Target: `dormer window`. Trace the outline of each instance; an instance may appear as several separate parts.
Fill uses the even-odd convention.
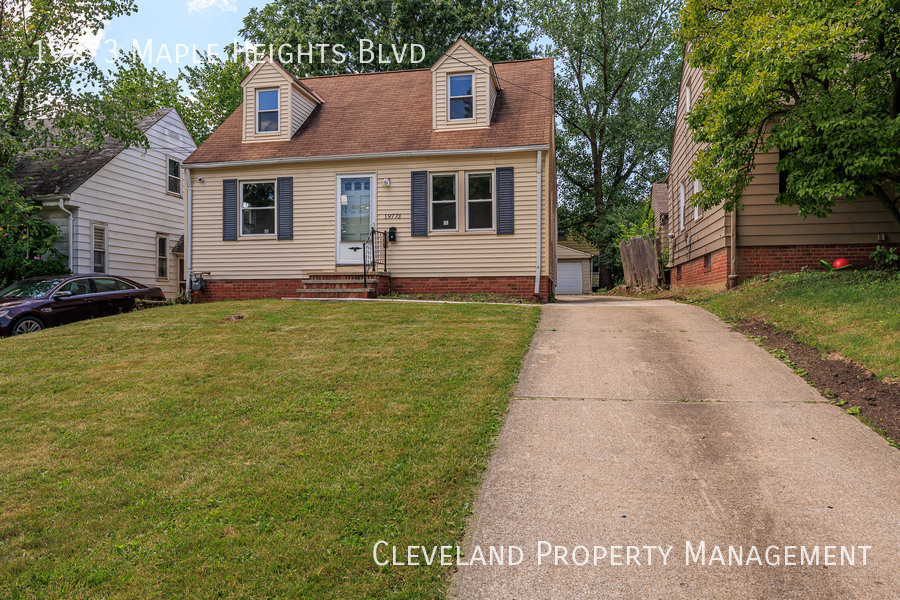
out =
[[[459,120],[474,119],[473,73],[453,75],[448,75],[449,83],[449,120]]]
[[[279,132],[279,89],[273,90],[263,90],[257,91],[257,133]]]

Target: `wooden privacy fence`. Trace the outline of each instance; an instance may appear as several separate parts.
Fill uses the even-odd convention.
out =
[[[648,236],[640,236],[620,241],[620,251],[626,285],[633,287],[654,287],[662,284],[664,275],[657,252],[655,240]]]

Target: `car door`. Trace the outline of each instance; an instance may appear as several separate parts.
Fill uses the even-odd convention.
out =
[[[119,289],[118,280],[108,277],[95,277],[91,278],[93,284],[100,318],[101,317],[118,314],[124,310],[123,301],[123,296],[126,293]]]
[[[40,310],[49,325],[60,325],[97,317],[98,313],[98,307],[89,278],[81,278],[64,283],[55,291],[49,304]]]

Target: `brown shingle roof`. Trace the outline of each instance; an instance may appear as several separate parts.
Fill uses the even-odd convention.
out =
[[[303,79],[302,83],[322,98],[323,103],[315,109],[290,141],[242,143],[242,107],[238,108],[184,163],[189,164],[350,155],[391,152],[465,149],[542,145],[551,144],[553,118],[553,62],[550,58],[494,64],[503,90],[498,95],[490,128],[436,132],[432,130],[432,72],[427,69],[335,76]]]
[[[17,162],[14,168],[13,179],[24,186],[24,192],[26,196],[68,195],[74,192],[104,166],[125,149],[125,145],[117,140],[108,139],[104,147],[97,150],[86,150],[82,148],[76,148],[54,160],[44,161],[36,161],[27,157]],[[160,110],[138,122],[139,129],[145,133],[165,116],[174,109],[169,108]]]

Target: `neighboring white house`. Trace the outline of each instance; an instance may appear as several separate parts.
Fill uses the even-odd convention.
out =
[[[150,149],[134,147],[125,149],[120,143],[110,143],[99,151],[75,151],[52,163],[23,161],[16,167],[15,178],[25,186],[26,194],[42,201],[44,218],[59,227],[63,234],[56,248],[69,258],[69,267],[73,273],[109,273],[123,276],[149,286],[159,286],[169,298],[178,294],[183,286],[183,259],[178,253],[183,244],[185,205],[181,162],[197,149],[191,136],[175,109],[166,109],[141,121],[140,127],[147,137]]]

